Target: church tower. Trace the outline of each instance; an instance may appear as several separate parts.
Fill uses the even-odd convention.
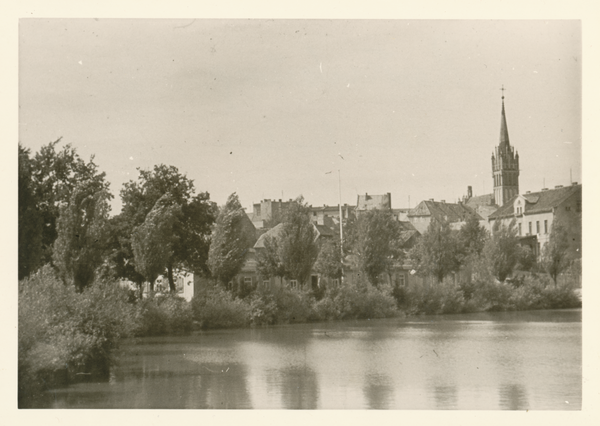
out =
[[[495,149],[495,153],[492,154],[492,166],[494,185],[494,198],[496,205],[501,206],[508,202],[510,199],[519,194],[519,185],[518,181],[519,173],[519,154],[514,152],[514,148],[510,145],[505,115],[504,98],[502,94],[501,130],[500,128],[500,143]]]

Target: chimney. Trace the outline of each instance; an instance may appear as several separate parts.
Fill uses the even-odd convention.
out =
[[[556,185],[555,188],[556,189],[562,188],[564,186],[562,185]]]
[[[430,199],[428,200],[432,202],[435,200],[432,198]]]
[[[573,181],[572,186],[574,186],[578,185],[578,182],[574,182]]]
[[[445,200],[440,200],[442,201],[440,202],[445,204]]]
[[[468,186],[467,195],[468,199],[472,198],[472,186]]]
[[[542,191],[546,191],[549,189],[547,188],[542,188],[543,189],[540,191],[544,192]]]
[[[526,194],[530,194],[532,192],[530,191],[526,191]]]

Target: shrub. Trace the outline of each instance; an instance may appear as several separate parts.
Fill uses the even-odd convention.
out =
[[[271,293],[263,293],[261,294],[254,294],[250,299],[250,324],[255,325],[262,325],[275,324],[277,320],[277,304],[274,295]]]
[[[469,309],[466,308],[466,302],[460,285],[446,281],[442,283],[433,285],[417,284],[411,286],[405,290],[403,309],[412,314],[442,314],[459,313],[473,310],[473,303],[469,304]]]
[[[172,295],[167,296],[159,299],[158,301],[160,309],[165,313],[166,319],[166,327],[167,333],[176,334],[189,332],[192,328],[193,318],[191,304],[184,299],[180,297]]]
[[[510,305],[516,310],[527,310],[544,309],[545,304],[543,295],[544,285],[539,280],[527,279],[519,280],[517,286],[512,292],[510,299]]]
[[[280,290],[274,293],[274,299],[277,306],[276,315],[276,322],[285,324],[305,322],[317,319],[316,315],[313,308],[313,303],[314,299],[304,291],[285,288],[281,288]]]
[[[398,315],[395,298],[391,294],[391,287],[384,285],[377,288],[368,283],[364,278],[355,283],[346,283],[330,294],[333,298],[333,306],[323,305],[322,308],[327,307],[329,313],[338,313],[338,319],[365,319],[391,317]]]
[[[192,307],[193,319],[199,322],[201,327],[205,329],[242,327],[248,325],[250,321],[250,305],[239,299],[235,299],[230,293],[218,287],[210,287],[203,290],[196,296],[192,300]]]
[[[76,292],[74,286],[65,285],[56,275],[50,266],[45,266],[35,274],[21,281],[19,295],[18,365],[19,373],[19,406],[24,395],[33,396],[43,389],[67,383],[80,377],[107,378],[109,366],[113,361],[112,355],[118,344],[120,338],[132,334],[132,307],[127,302],[127,293],[113,283],[97,281],[81,293]]]
[[[501,311],[514,310],[515,308],[513,303],[511,303],[511,296],[514,289],[510,284],[499,282],[495,280],[489,280],[491,281],[477,282],[477,288],[472,298],[482,311]]]
[[[314,304],[315,315],[318,320],[326,321],[338,319],[341,315],[337,307],[332,297],[331,299],[326,292],[325,296]]]
[[[164,334],[166,331],[166,325],[167,321],[166,314],[159,307],[155,297],[149,297],[137,301],[135,308],[135,324],[134,335],[137,337],[152,336]]]
[[[192,328],[193,319],[192,314],[191,304],[179,297],[170,295],[159,297],[149,297],[138,301],[135,306],[135,324],[134,335],[138,337],[149,336],[153,336],[165,334],[176,334],[189,332]]]
[[[544,289],[542,293],[544,300],[544,309],[555,309],[576,308],[581,307],[581,302],[575,292],[573,287],[568,284],[563,285],[547,285]]]

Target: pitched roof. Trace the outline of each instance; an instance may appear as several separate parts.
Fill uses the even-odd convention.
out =
[[[260,236],[256,242],[254,246],[255,250],[257,248],[265,248],[265,239],[268,237],[278,238],[283,229],[283,225],[284,224],[280,223],[266,232],[261,235]]]
[[[482,206],[495,206],[494,198],[494,194],[483,194],[485,195],[475,196],[470,198],[464,203],[468,206],[474,208]]]
[[[529,214],[549,212],[554,208],[558,206],[565,200],[577,192],[581,193],[582,185],[578,184],[560,188],[551,189],[534,193],[525,194],[521,194],[527,201],[524,210],[524,214]],[[489,219],[493,219],[514,216],[514,200],[519,196],[515,196],[490,216]]]
[[[253,247],[256,249],[265,248],[265,241],[267,237],[278,238],[281,234],[283,230],[283,223],[280,223],[266,232],[261,235],[256,242]],[[332,230],[326,226],[322,225],[317,225],[311,222],[316,232],[316,239],[322,236],[326,237],[335,235]]]
[[[333,237],[335,233],[334,232],[331,228],[325,225],[314,224],[315,227],[321,236],[329,237]]]
[[[398,221],[400,229],[403,231],[415,231],[416,229],[412,223],[408,221]]]
[[[472,208],[462,203],[455,204],[428,200],[429,201],[423,201],[408,214],[409,217],[422,216],[431,216],[437,219],[446,219],[450,222],[459,222],[464,221],[471,215],[476,215],[479,220],[483,220],[483,218]]]

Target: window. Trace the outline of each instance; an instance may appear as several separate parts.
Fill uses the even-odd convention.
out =
[[[547,234],[548,234],[548,220],[544,220],[544,233]]]
[[[335,287],[339,286],[339,279],[333,279],[333,286]]]
[[[565,209],[566,211],[570,211],[571,210],[571,206],[566,206]]]
[[[522,230],[521,223],[519,223],[518,226],[518,233],[520,237],[522,234]]]
[[[536,221],[536,233],[539,234],[540,232],[540,225],[539,221]]]
[[[582,200],[577,200],[576,205],[576,211],[577,213],[581,213],[582,211]]]
[[[289,284],[292,289],[298,289],[298,285],[297,280],[290,280]]]
[[[176,289],[178,292],[183,291],[184,282],[184,278],[182,277],[178,277],[177,280],[176,285]]]
[[[397,278],[397,282],[398,286],[402,286],[401,287],[405,286],[406,282],[405,279],[405,275],[404,273],[400,273]]]
[[[533,234],[532,233],[532,222],[530,222],[528,223],[528,227],[529,235]]]
[[[270,281],[268,280],[264,280],[263,283],[263,289],[266,290],[270,290]]]
[[[251,287],[252,283],[252,278],[250,277],[244,277],[244,285],[248,286],[249,284]]]

